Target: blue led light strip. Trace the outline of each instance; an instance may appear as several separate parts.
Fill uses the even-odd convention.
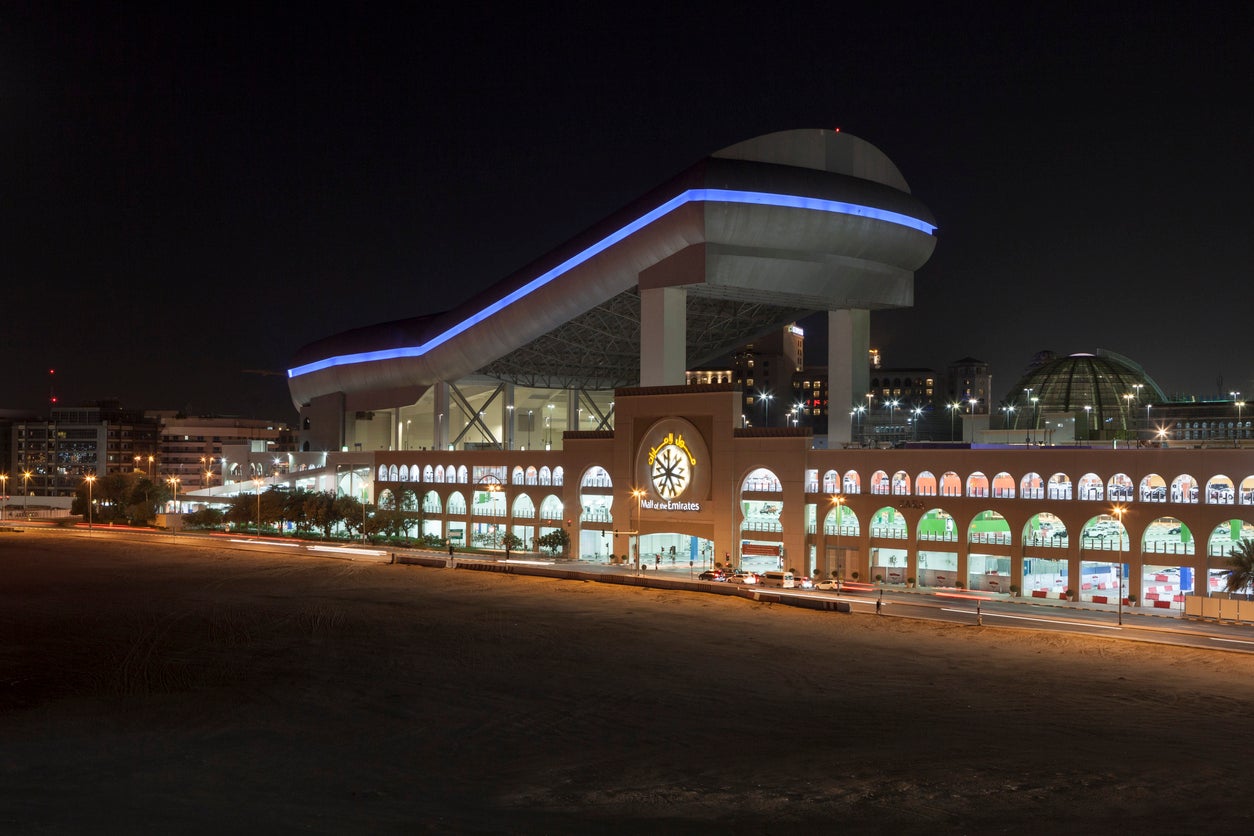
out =
[[[791,195],[718,189],[692,189],[683,192],[603,238],[579,253],[533,279],[514,291],[420,345],[343,355],[309,363],[289,370],[287,375],[291,378],[333,367],[377,361],[421,356],[606,250],[685,204],[693,202],[712,202],[735,203],[793,208],[863,217],[909,227],[931,235],[936,230],[935,225],[900,213],[846,202]]]

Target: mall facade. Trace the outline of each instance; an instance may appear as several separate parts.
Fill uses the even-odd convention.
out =
[[[412,515],[413,529],[457,547],[499,551],[509,533],[531,550],[543,535],[563,527],[571,537],[568,557],[609,562],[774,568],[893,584],[976,589],[1101,602],[1119,600],[1119,587],[1148,606],[1178,606],[1185,591],[1212,591],[1231,542],[1254,533],[1254,463],[1246,450],[1032,446],[973,449],[968,445],[886,450],[849,447],[855,414],[834,405],[863,403],[869,390],[869,325],[872,312],[912,305],[914,275],[935,248],[936,223],[888,158],[862,139],[817,129],[761,136],[715,153],[555,251],[451,311],[344,332],[300,349],[287,376],[300,418],[298,444],[272,481],[344,493]],[[816,311],[828,314],[829,435],[816,439],[807,427],[757,428],[744,412],[744,390],[728,383],[685,384],[687,373]],[[225,473],[221,494],[261,488]]]

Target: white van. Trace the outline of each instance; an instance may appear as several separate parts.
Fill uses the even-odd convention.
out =
[[[789,588],[795,588],[795,582],[794,575],[790,572],[768,571],[761,574],[761,585],[766,587]]]

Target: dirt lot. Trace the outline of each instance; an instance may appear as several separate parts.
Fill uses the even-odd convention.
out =
[[[1254,749],[1254,657],[993,628],[933,626],[894,618],[812,612],[721,597],[492,574],[187,548],[166,538],[143,546],[97,537],[32,532],[0,536],[0,832],[625,833],[844,833],[1251,832],[1246,766]]]

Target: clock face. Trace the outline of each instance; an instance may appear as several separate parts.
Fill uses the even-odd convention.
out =
[[[652,467],[651,477],[654,488],[663,499],[670,500],[680,495],[687,487],[692,476],[687,453],[674,444],[666,444],[657,451]]]

